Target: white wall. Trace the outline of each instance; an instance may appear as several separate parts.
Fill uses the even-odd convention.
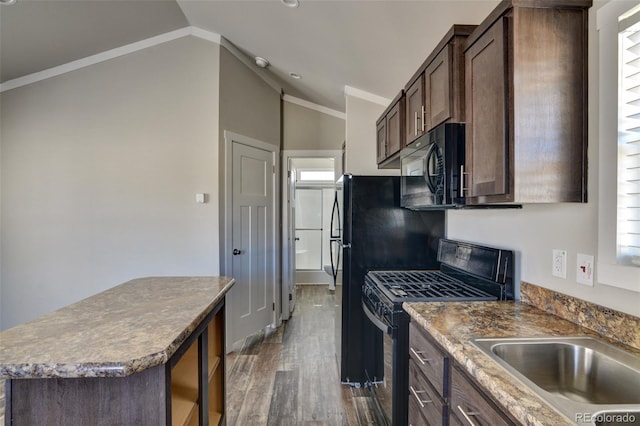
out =
[[[266,142],[273,145],[280,146],[281,135],[280,122],[280,93],[270,86],[253,71],[246,66],[235,56],[224,47],[220,51],[220,137],[222,142],[224,131],[229,131]]]
[[[345,173],[350,173],[354,175],[399,175],[399,169],[377,169],[377,163],[376,140],[376,121],[380,116],[386,107],[355,96],[346,95],[346,156]]]
[[[345,139],[345,120],[334,116],[299,105],[285,101],[283,103],[283,150],[340,150]]]
[[[192,37],[183,38],[13,90],[1,93],[1,230],[1,309],[2,327],[7,328],[136,277],[154,275],[215,275],[219,272],[218,197],[218,99],[219,45]],[[193,195],[198,192],[210,193],[209,204],[195,204]]]
[[[589,171],[588,180],[589,200],[588,204],[569,204],[525,205],[522,210],[453,211],[447,212],[447,235],[451,238],[488,243],[517,250],[520,261],[520,277],[524,281],[544,287],[640,317],[640,293],[596,283],[592,288],[576,282],[576,255],[580,253],[598,255],[598,150],[600,142],[598,136],[598,41],[595,27],[597,6],[604,2],[598,2],[590,11],[589,48]],[[567,280],[551,276],[551,260],[553,248],[568,250]]]

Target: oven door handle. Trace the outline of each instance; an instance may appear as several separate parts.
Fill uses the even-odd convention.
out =
[[[365,314],[372,323],[378,328],[382,331],[387,334],[392,334],[392,328],[376,317],[376,315],[371,312],[364,302],[363,300],[362,303],[362,307]]]

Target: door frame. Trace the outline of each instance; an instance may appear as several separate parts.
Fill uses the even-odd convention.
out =
[[[289,294],[295,291],[295,282],[291,283],[288,278],[289,276],[286,272],[291,266],[288,261],[290,252],[294,250],[293,245],[289,242],[290,234],[288,227],[289,211],[289,179],[282,179],[282,184],[281,193],[286,195],[282,197],[282,224],[281,243],[282,251],[281,255],[282,263],[282,282],[281,291],[282,299],[280,303],[282,307],[282,320],[290,319],[291,310],[283,308],[289,306]],[[281,158],[282,176],[288,176],[290,169],[290,159],[295,158],[334,158],[334,171],[337,178],[343,174],[342,165],[342,158],[343,152],[340,148],[336,150],[285,150],[281,151]],[[293,275],[295,277],[295,270]]]
[[[275,307],[273,313],[272,324],[276,326],[280,325],[282,321],[281,297],[282,285],[280,278],[281,271],[279,255],[281,250],[279,237],[281,227],[279,218],[280,206],[280,195],[278,188],[280,164],[280,148],[275,145],[246,136],[224,130],[225,167],[224,172],[224,218],[221,231],[224,235],[221,259],[221,275],[229,274],[232,268],[233,216],[232,209],[233,205],[232,192],[232,172],[233,156],[232,143],[236,142],[248,146],[270,152],[272,157],[273,172],[272,177],[273,209],[272,215],[273,219],[272,229],[274,245],[273,250],[273,278],[274,287],[273,291]],[[235,342],[226,342],[230,344]]]

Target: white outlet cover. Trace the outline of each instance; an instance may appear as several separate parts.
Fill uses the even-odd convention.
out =
[[[594,256],[592,255],[583,254],[579,253],[577,256],[577,260],[576,279],[578,283],[590,286],[594,285],[593,277],[594,275]]]
[[[567,273],[567,251],[562,249],[553,249],[552,266],[552,275],[561,278],[566,279]]]
[[[203,204],[207,202],[208,194],[204,193],[196,193],[195,196],[195,202],[199,204]]]

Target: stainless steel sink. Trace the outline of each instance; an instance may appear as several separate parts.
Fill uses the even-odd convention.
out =
[[[479,338],[472,341],[475,345],[571,420],[579,424],[616,424],[606,422],[627,413],[640,422],[640,356],[622,350],[595,338],[585,337],[546,337],[544,338]],[[599,417],[595,413],[602,413]]]

